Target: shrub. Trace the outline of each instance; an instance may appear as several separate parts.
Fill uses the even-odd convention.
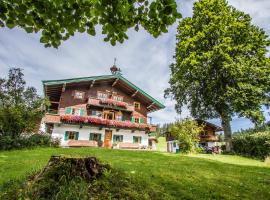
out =
[[[255,157],[261,159],[265,159],[270,153],[270,131],[265,131],[267,132],[248,133],[240,134],[235,135],[232,140],[233,144],[233,148],[235,153],[240,154],[246,156]]]
[[[59,142],[61,142],[57,139],[54,139],[49,136],[51,135],[47,135],[35,134],[28,137],[22,136],[15,138],[13,138],[9,136],[4,136],[0,137],[0,150],[5,150],[18,149],[35,147],[40,146],[55,146],[53,147],[59,146]]]

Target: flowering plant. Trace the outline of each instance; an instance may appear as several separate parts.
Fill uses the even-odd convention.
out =
[[[123,128],[134,128],[143,129],[150,128],[148,124],[139,123],[135,123],[130,121],[121,121],[104,119],[100,118],[96,118],[87,116],[83,116],[67,115],[62,115],[61,117],[61,121],[71,123],[81,123],[88,124],[86,123],[97,125],[104,125],[116,127]]]

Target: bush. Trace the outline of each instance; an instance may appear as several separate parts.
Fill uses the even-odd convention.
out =
[[[240,134],[235,135],[232,140],[233,144],[233,149],[235,153],[240,154],[245,156],[254,157],[261,159],[265,159],[270,153],[270,131],[265,131],[267,132],[248,133]]]
[[[59,141],[60,140],[51,138],[50,135],[48,135],[34,134],[29,137],[25,137],[21,136],[22,137],[13,138],[9,136],[4,136],[0,137],[0,150],[7,150],[18,149],[35,147],[40,146],[55,146],[53,147],[59,146]]]

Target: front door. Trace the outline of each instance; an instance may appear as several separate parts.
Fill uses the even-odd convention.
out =
[[[112,141],[111,143],[112,137],[112,130],[105,130],[104,146],[104,147],[109,148],[113,147],[112,146]]]

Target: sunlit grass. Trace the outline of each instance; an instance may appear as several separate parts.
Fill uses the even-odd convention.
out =
[[[113,167],[124,171],[134,176],[151,185],[155,188],[166,192],[171,199],[265,199],[269,199],[270,195],[270,167],[263,162],[237,156],[225,155],[190,155],[172,154],[160,152],[138,151],[114,150],[91,148],[39,148],[41,149],[10,151],[11,152],[0,152],[0,185],[5,182],[12,179],[25,179],[28,173],[42,169],[46,164],[51,155],[61,155],[81,157],[82,156],[95,156],[104,162],[111,164]]]

